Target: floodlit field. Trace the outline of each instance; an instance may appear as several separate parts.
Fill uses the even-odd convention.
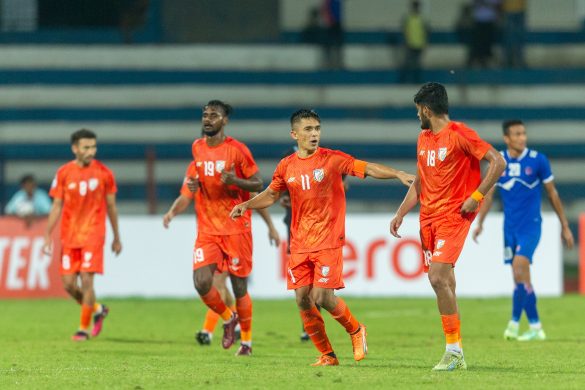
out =
[[[464,351],[469,368],[467,372],[433,373],[429,371],[442,355],[444,343],[439,317],[433,299],[346,299],[355,315],[368,326],[369,356],[358,365],[353,361],[350,340],[341,327],[326,314],[326,322],[330,337],[341,363],[339,367],[313,368],[309,366],[317,355],[313,345],[299,342],[300,322],[293,300],[254,302],[254,357],[234,357],[235,347],[227,351],[221,348],[219,327],[211,347],[196,346],[193,335],[202,322],[204,308],[198,300],[108,300],[111,312],[100,337],[85,343],[74,343],[68,339],[77,328],[79,308],[70,301],[56,300],[21,301],[1,301],[0,306],[0,388],[109,388],[138,389],[207,387],[218,388],[423,388],[526,388],[582,389],[585,385],[585,299],[578,296],[568,296],[560,299],[540,299],[541,316],[549,339],[544,342],[523,343],[504,341],[501,336],[508,319],[509,299],[461,300]]]

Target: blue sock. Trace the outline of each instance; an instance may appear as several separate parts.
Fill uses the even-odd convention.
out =
[[[512,320],[519,323],[523,310],[525,309],[526,305],[527,292],[524,283],[517,283],[513,295],[512,316]]]
[[[528,320],[530,324],[534,324],[540,322],[538,313],[537,306],[536,307],[537,301],[536,296],[534,291],[531,287],[527,292],[525,304],[524,309],[526,313]]]

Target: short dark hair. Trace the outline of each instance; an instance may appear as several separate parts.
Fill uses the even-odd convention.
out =
[[[97,138],[96,134],[92,131],[87,129],[82,129],[75,131],[71,136],[71,144],[73,145],[78,143],[80,139],[97,139]]]
[[[509,136],[510,128],[510,127],[518,125],[524,125],[523,121],[518,119],[509,119],[511,120],[507,120],[502,123],[502,127],[503,135],[508,136]]]
[[[34,175],[30,174],[26,174],[22,176],[20,180],[20,185],[23,185],[29,182],[36,182]]]
[[[438,115],[448,114],[448,98],[446,90],[442,84],[435,82],[430,82],[424,84],[416,94],[414,97],[414,102],[415,104],[427,106],[432,112]]]
[[[223,111],[224,115],[224,116],[229,117],[233,110],[232,106],[220,100],[215,99],[217,100],[211,100],[204,106],[204,110],[207,107],[212,107],[219,108]]]
[[[322,121],[316,111],[312,109],[302,108],[292,113],[290,120],[291,126],[303,119],[308,119],[310,118],[315,119],[320,122]]]

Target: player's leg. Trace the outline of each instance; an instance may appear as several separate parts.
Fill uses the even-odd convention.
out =
[[[77,332],[71,337],[75,341],[84,341],[89,339],[89,328],[91,324],[93,310],[95,302],[95,293],[93,283],[94,273],[86,272],[81,272],[80,275],[81,282],[82,300],[80,318],[80,324]]]
[[[253,307],[251,298],[247,290],[247,277],[242,277],[231,274],[230,278],[234,293],[236,304],[236,311],[237,311],[240,328],[240,336],[241,344],[235,356],[250,356],[252,352],[252,321]]]
[[[517,246],[517,242],[516,237],[513,231],[504,228],[504,264],[511,264],[513,279],[515,284],[512,296],[512,310],[511,317],[504,332],[504,339],[509,340],[516,340],[519,332],[519,324],[526,300],[526,291],[525,284],[520,280],[523,280],[523,275],[521,264],[515,261],[515,249]],[[517,263],[516,272],[514,269],[514,263]]]
[[[62,284],[65,290],[77,303],[81,305],[83,296],[81,289],[78,283],[78,274],[63,274],[61,276]]]
[[[201,332],[197,332],[195,338],[200,345],[210,345],[215,328],[220,317],[220,315],[211,309],[208,309],[206,313]],[[219,292],[221,298],[228,307],[233,311],[235,311],[234,300],[226,285],[228,274],[227,272],[221,272],[215,271],[213,278],[213,285]]]
[[[534,252],[538,244],[540,237],[540,229],[519,236],[519,248],[514,258],[512,265],[514,273],[514,279],[517,285],[521,284],[525,285],[526,295],[523,308],[526,314],[529,324],[529,330],[518,337],[518,341],[546,340],[546,336],[541,324],[537,308],[537,300],[533,285],[531,281],[531,276],[530,269]]]
[[[321,354],[317,361],[312,366],[331,366],[338,365],[339,363],[326,333],[324,321],[319,310],[316,307],[311,295],[312,287],[310,284],[294,289],[295,293],[296,302],[300,312],[301,320],[310,339]],[[296,270],[295,275],[302,278],[301,270]]]

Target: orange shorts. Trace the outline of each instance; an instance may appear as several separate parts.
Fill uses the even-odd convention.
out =
[[[91,246],[80,248],[74,248],[62,247],[61,264],[60,271],[62,275],[76,274],[82,272],[103,274],[103,245],[99,246]]]
[[[202,233],[198,234],[193,253],[193,270],[213,264],[217,265],[217,271],[222,272],[227,271],[231,274],[240,277],[246,277],[252,272],[252,252],[253,244],[251,231],[245,233],[230,235],[213,235]]]
[[[321,288],[338,289],[344,288],[342,275],[343,271],[343,247],[321,250],[316,252],[291,254],[289,258],[287,273],[287,288],[291,290],[310,285]]]
[[[454,267],[462,250],[471,225],[476,215],[471,213],[468,217],[464,217],[457,213],[450,213],[438,219],[420,221],[420,232],[421,244],[424,254],[424,271],[427,273],[431,262],[446,263],[452,264]]]

